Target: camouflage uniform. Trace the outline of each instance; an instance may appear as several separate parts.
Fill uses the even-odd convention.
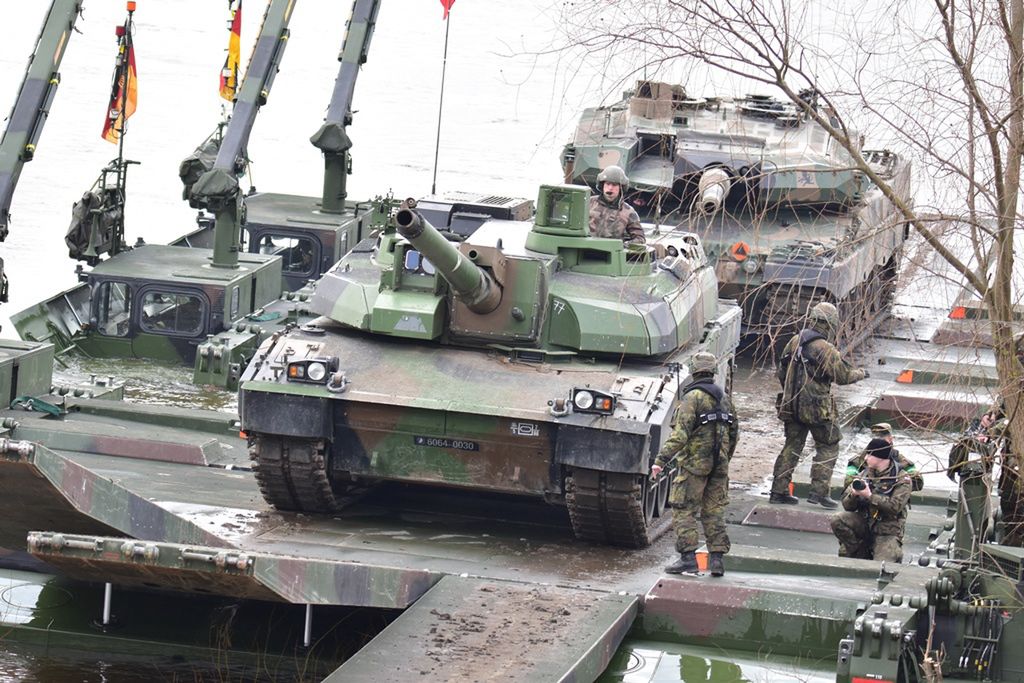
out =
[[[726,529],[724,515],[728,502],[728,465],[736,446],[738,434],[738,422],[734,415],[731,401],[725,395],[718,405],[712,395],[701,389],[692,389],[685,394],[679,406],[673,431],[656,458],[655,465],[665,467],[672,459],[676,460],[678,469],[672,485],[670,500],[673,510],[673,526],[677,535],[676,550],[681,553],[694,552],[700,544],[695,519],[699,513],[706,539],[708,551],[726,553],[731,548]],[[731,421],[719,420],[702,423],[701,416],[715,411],[731,415]]]
[[[828,497],[831,476],[837,457],[841,433],[836,423],[837,411],[831,391],[832,382],[843,386],[859,381],[865,377],[865,371],[853,367],[843,360],[834,345],[828,341],[829,327],[820,321],[813,321],[809,329],[825,337],[808,342],[803,346],[803,354],[807,361],[808,373],[795,357],[801,338],[808,330],[793,336],[785,348],[778,372],[778,377],[783,387],[779,402],[779,417],[784,423],[786,442],[775,463],[771,490],[773,494],[787,495],[793,472],[798,464],[808,433],[814,438],[816,451],[811,471],[811,494]]]
[[[913,486],[910,475],[900,470],[895,461],[890,461],[889,468],[881,473],[864,466],[856,477],[867,481],[873,494],[867,500],[855,494],[851,485],[845,489],[842,499],[842,505],[845,511],[834,515],[831,520],[831,527],[840,545],[838,556],[900,563],[903,556],[902,543],[909,501]]]
[[[590,198],[589,209],[589,228],[591,236],[609,238],[621,238],[626,244],[645,244],[646,240],[638,215],[634,208],[624,201],[621,195],[615,205],[608,203],[602,195],[595,195]]]
[[[901,454],[893,447],[893,457],[896,461],[898,467],[901,472],[907,474],[911,479],[913,491],[919,491],[923,489],[924,485],[923,477],[914,463]],[[866,466],[866,449],[848,461],[844,483],[844,487],[849,487],[853,480],[857,477],[859,472]]]

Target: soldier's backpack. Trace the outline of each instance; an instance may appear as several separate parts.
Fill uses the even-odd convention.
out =
[[[810,343],[819,339],[827,339],[824,335],[812,329],[803,329],[799,334],[797,346],[793,353],[787,353],[781,357],[777,376],[784,390],[776,395],[776,407],[779,418],[784,421],[795,420],[798,413],[798,402],[800,391],[808,377],[821,381],[832,381],[824,372],[816,358],[805,352],[805,347]]]

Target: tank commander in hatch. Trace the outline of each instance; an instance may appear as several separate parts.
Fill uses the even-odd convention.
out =
[[[893,448],[893,457],[901,471],[909,475],[913,485],[913,491],[919,491],[923,489],[924,485],[923,477],[914,463]],[[866,448],[849,460],[847,464],[844,488],[849,486],[863,466],[867,452]],[[870,431],[872,438],[881,438],[893,446],[894,440],[891,425],[885,421],[871,426]]]
[[[731,549],[724,516],[728,504],[729,462],[735,450],[738,436],[738,423],[730,399],[713,380],[718,364],[714,354],[699,352],[692,357],[691,365],[692,383],[684,388],[672,433],[659,452],[651,469],[651,477],[655,479],[672,460],[676,460],[677,470],[671,489],[669,502],[673,510],[673,525],[677,538],[675,546],[680,555],[678,560],[665,568],[665,572],[674,574],[698,572],[696,552],[699,542],[696,520],[698,512],[704,530],[709,554],[708,567],[712,576],[719,577],[724,575],[723,555]]]
[[[646,241],[636,210],[624,201],[624,193],[628,186],[628,179],[624,171],[619,166],[608,166],[598,176],[598,194],[591,196],[589,204],[589,231],[592,236],[606,238],[621,238],[626,245],[644,245]]]
[[[839,556],[900,563],[903,556],[903,536],[912,488],[911,476],[899,468],[894,449],[883,438],[874,438],[868,444],[863,465],[844,492],[842,500],[844,511],[833,516],[830,522],[833,532],[839,542]]]
[[[776,399],[778,417],[784,423],[785,443],[775,462],[769,503],[774,504],[795,504],[800,501],[789,493],[792,474],[800,459],[808,433],[814,438],[816,452],[811,470],[811,484],[807,502],[834,509],[839,505],[830,495],[830,480],[837,457],[841,433],[836,421],[838,413],[832,393],[832,384],[847,385],[868,377],[866,370],[853,367],[842,358],[835,344],[840,322],[836,306],[822,301],[810,309],[808,327],[793,336],[785,347],[776,373],[783,389]]]

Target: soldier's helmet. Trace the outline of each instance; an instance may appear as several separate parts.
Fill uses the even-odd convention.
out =
[[[810,309],[809,317],[812,322],[817,321],[824,323],[834,332],[839,330],[839,314],[837,309],[833,304],[826,302],[820,302]]]
[[[628,186],[629,180],[626,174],[622,168],[618,166],[613,165],[607,167],[601,171],[597,178],[598,183],[610,182],[619,185],[624,191]]]
[[[718,363],[717,359],[713,354],[706,352],[698,352],[691,358],[690,367],[691,374],[695,375],[701,373],[706,373],[713,374],[717,371]]]

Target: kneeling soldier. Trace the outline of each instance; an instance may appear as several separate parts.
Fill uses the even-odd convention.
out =
[[[901,470],[894,457],[894,451],[886,439],[876,438],[870,441],[867,447],[863,465],[843,494],[842,505],[845,511],[832,516],[831,527],[839,542],[839,556],[901,563],[903,554],[902,547],[904,530],[913,483],[909,474]]]
[[[673,509],[673,525],[677,536],[676,548],[681,558],[664,569],[669,573],[697,572],[698,568],[695,552],[699,544],[695,518],[699,512],[709,552],[709,568],[712,576],[722,576],[724,572],[723,556],[730,548],[724,516],[728,501],[728,465],[736,446],[739,427],[731,402],[722,389],[713,382],[718,360],[710,353],[701,352],[694,355],[691,364],[692,383],[684,388],[673,432],[660,451],[651,469],[651,477],[656,478],[666,465],[675,458],[678,469],[671,488],[670,503]]]

